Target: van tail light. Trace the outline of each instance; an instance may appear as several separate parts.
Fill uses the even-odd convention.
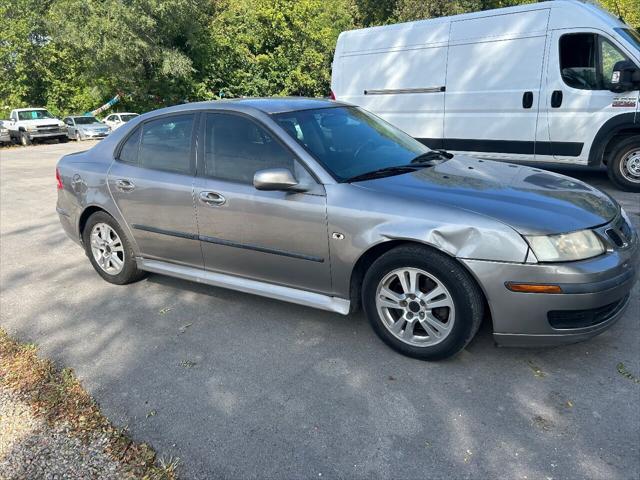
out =
[[[332,89],[330,92],[329,99],[334,100],[336,100],[336,97]]]
[[[61,179],[58,168],[56,168],[56,172],[55,175],[57,184],[57,188],[58,190],[62,190],[64,188]]]

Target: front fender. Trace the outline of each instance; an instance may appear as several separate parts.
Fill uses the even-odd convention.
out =
[[[355,196],[352,189],[346,189],[341,185],[326,185],[328,204],[328,222],[333,286],[334,294],[349,298],[351,275],[358,260],[369,251],[386,242],[406,241],[424,244],[457,258],[519,263],[525,263],[529,247],[522,236],[509,226],[494,219],[463,210],[437,205],[419,209],[411,202],[398,198],[381,202],[371,191],[359,190]]]

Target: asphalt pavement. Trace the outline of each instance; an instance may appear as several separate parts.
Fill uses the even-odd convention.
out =
[[[551,349],[512,349],[495,347],[487,324],[463,353],[445,362],[429,363],[403,357],[379,342],[362,314],[347,317],[272,300],[155,275],[130,286],[109,285],[96,274],[81,249],[64,235],[55,211],[56,193],[55,162],[65,153],[91,147],[91,142],[0,148],[0,324],[21,341],[37,342],[42,353],[62,366],[71,366],[106,414],[115,424],[127,427],[136,440],[149,442],[164,457],[181,458],[180,474],[187,479],[221,478],[478,479],[640,479],[640,284],[636,284],[627,314],[607,332],[585,343]],[[553,170],[575,176],[607,191],[624,205],[637,227],[640,223],[640,195],[615,191],[602,171],[557,167]]]

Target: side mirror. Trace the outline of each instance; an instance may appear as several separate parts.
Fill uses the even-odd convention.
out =
[[[611,92],[619,93],[636,90],[635,89],[640,87],[640,69],[637,68],[633,62],[625,60],[624,61],[620,61],[615,64],[612,72],[611,83]]]
[[[283,168],[274,168],[257,171],[254,175],[253,183],[255,188],[258,190],[269,191],[304,191],[290,170]]]

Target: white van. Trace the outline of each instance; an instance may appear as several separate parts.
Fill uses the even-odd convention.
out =
[[[640,192],[640,33],[594,5],[576,1],[552,1],[442,18],[343,32],[339,37],[333,62],[332,93],[334,98],[364,107],[406,131],[430,147],[465,153],[482,158],[516,161],[556,162],[596,166],[607,163],[610,179],[621,188]]]

